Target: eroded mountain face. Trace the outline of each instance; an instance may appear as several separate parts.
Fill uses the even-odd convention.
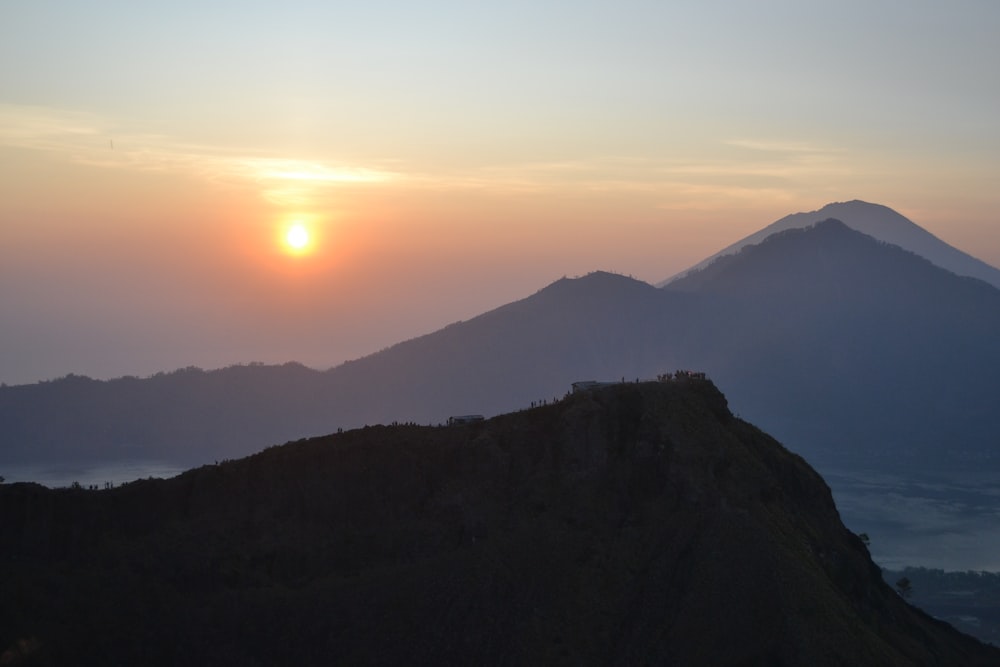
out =
[[[379,426],[273,447],[249,458],[199,468],[169,480],[146,480],[107,490],[50,490],[32,485],[0,485],[0,522],[6,528],[0,582],[6,593],[0,616],[3,646],[27,650],[36,664],[176,664],[182,657],[210,664],[414,664],[957,665],[998,664],[1000,653],[911,608],[883,582],[864,545],[841,524],[827,485],[802,459],[729,411],[726,400],[710,381],[685,378],[679,381],[615,384],[488,420],[450,427]]]

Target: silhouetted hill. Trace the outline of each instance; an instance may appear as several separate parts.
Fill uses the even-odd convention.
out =
[[[125,459],[160,459],[194,466],[214,459],[246,455],[273,442],[287,440],[290,436],[315,435],[331,432],[326,399],[320,394],[321,373],[291,362],[280,367],[257,364],[207,371],[192,367],[141,379],[133,376],[104,382],[74,375],[39,384],[0,387],[0,461],[7,463],[28,463],[42,461],[85,462]]]
[[[421,338],[413,339],[334,370],[338,379],[349,377],[353,387],[378,386],[380,395],[398,399],[418,393],[420,397],[410,404],[420,409],[415,415],[403,404],[401,418],[420,420],[426,414],[496,413],[525,406],[532,400],[561,396],[580,373],[608,378],[641,370],[650,375],[646,347],[653,344],[664,324],[663,312],[685,307],[686,298],[664,294],[647,284],[623,276],[597,272],[578,279],[563,278],[531,296]]]
[[[669,290],[694,292],[715,303],[709,309],[728,313],[729,329],[716,343],[717,356],[707,368],[724,383],[739,407],[788,443],[802,443],[811,453],[846,460],[861,456],[883,460],[886,465],[913,464],[931,466],[958,462],[989,464],[1000,425],[996,409],[995,369],[1000,368],[1000,291],[976,279],[959,277],[935,266],[923,258],[850,229],[838,221],[828,220],[812,227],[781,232],[671,284]]]
[[[911,608],[884,583],[861,541],[841,525],[829,491],[817,473],[767,435],[730,414],[724,396],[707,380],[661,383],[625,383],[569,396],[550,405],[460,427],[372,427],[271,448],[247,459],[196,469],[170,480],[146,480],[103,491],[53,490],[26,484],[0,486],[0,517],[5,539],[0,555],[0,644],[38,664],[387,664],[949,665],[998,664],[1000,653]]]
[[[469,413],[497,414],[563,395],[572,381],[590,376],[650,376],[650,369],[677,368],[686,360],[680,355],[661,355],[664,339],[688,337],[682,319],[673,315],[697,308],[689,296],[668,294],[636,280],[607,273],[596,273],[577,279],[563,279],[522,300],[321,373],[292,363],[280,367],[255,365],[208,371],[189,369],[142,379],[130,378],[100,382],[75,376],[44,383],[0,388],[0,462],[51,460],[96,460],[129,456],[178,461],[191,465],[251,453],[272,442],[389,421],[442,424],[450,415]]]
[[[832,218],[840,220],[849,227],[874,238],[910,251],[957,275],[978,278],[1000,289],[1000,270],[951,246],[890,208],[881,205],[855,200],[828,204],[817,211],[792,214],[781,219],[727,247],[676,276],[662,282],[658,286],[666,286],[672,281],[704,268],[718,258],[734,254],[746,246],[758,244],[773,234],[792,229],[808,227],[820,221]]]

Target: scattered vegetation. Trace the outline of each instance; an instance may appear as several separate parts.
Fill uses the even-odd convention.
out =
[[[909,567],[904,570],[883,570],[886,580],[896,580],[909,582],[909,601],[934,616],[950,623],[961,630],[986,642],[1000,646],[1000,573],[977,571],[948,571],[918,567]]]
[[[618,384],[485,421],[444,428],[412,425],[373,426],[270,448],[251,457],[204,466],[168,480],[143,480],[97,492],[8,483],[0,487],[0,522],[6,533],[0,557],[0,649],[29,654],[34,664],[568,664],[995,664],[999,654],[914,611],[883,581],[860,540],[841,524],[828,489],[816,473],[760,430],[732,416],[721,393],[705,382]]]
[[[908,577],[904,576],[897,580],[895,585],[897,590],[901,597],[908,598],[912,595],[912,585]]]

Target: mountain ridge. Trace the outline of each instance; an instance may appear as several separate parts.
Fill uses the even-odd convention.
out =
[[[86,384],[72,377],[45,384],[0,388],[0,417],[3,460],[17,462],[42,453],[73,461],[75,442],[100,444],[109,457],[133,453],[176,454],[188,465],[246,454],[269,443],[395,419],[419,423],[441,423],[454,414],[498,414],[563,394],[574,380],[649,377],[666,370],[689,367],[706,369],[723,383],[741,411],[804,454],[833,450],[851,423],[866,424],[849,431],[852,439],[883,441],[885,450],[900,453],[907,438],[921,446],[911,451],[933,452],[933,434],[966,433],[960,439],[971,454],[988,450],[989,433],[1000,427],[989,415],[990,364],[1000,365],[996,341],[1000,336],[1000,291],[976,279],[958,277],[921,257],[833,222],[777,234],[660,289],[624,276],[600,272],[556,281],[530,296],[322,373],[298,366],[233,368],[210,372],[179,371],[150,378]],[[940,399],[920,375],[964,378]],[[853,377],[862,367],[878,374],[869,380],[873,393],[857,391]],[[906,418],[906,403],[925,406],[926,418]],[[888,405],[883,420],[874,419],[873,405]],[[836,423],[837,410],[853,418]],[[927,423],[932,414],[952,416]],[[812,428],[801,416],[812,415]]]
[[[670,382],[620,383],[474,424],[450,427],[378,426],[271,447],[251,457],[198,468],[169,480],[145,480],[102,491],[49,490],[30,484],[0,485],[0,515],[11,546],[0,552],[0,581],[9,595],[0,612],[0,646],[27,646],[37,664],[175,664],[183,655],[213,664],[500,664],[871,665],[994,665],[1000,654],[909,606],[883,582],[862,541],[842,525],[827,485],[806,463],[759,429],[731,415],[726,398],[710,381],[683,378]],[[61,595],[37,596],[38,590],[61,590]]]
[[[932,503],[952,523],[987,531],[987,515],[1000,508],[987,486],[963,490],[953,479],[989,476],[999,469],[994,447],[1000,427],[994,371],[1000,364],[1000,291],[976,279],[959,277],[910,252],[840,225],[831,224],[773,236],[669,287],[660,289],[624,276],[600,273],[559,280],[526,298],[325,372],[290,366],[178,371],[149,378],[92,383],[75,377],[42,384],[0,388],[0,474],[10,480],[43,478],[22,461],[100,466],[105,461],[145,459],[179,468],[248,455],[273,443],[391,421],[438,425],[454,415],[505,413],[560,398],[574,381],[648,378],[680,367],[704,370],[724,388],[735,411],[779,439],[836,482],[838,491],[871,500],[852,479],[876,473],[884,479],[945,478],[952,504],[902,481],[890,489],[900,508],[874,511],[858,502],[846,502],[845,519],[859,530],[882,533],[878,555],[897,565],[933,565],[950,569],[992,569],[991,537],[940,535],[940,540],[914,537],[909,508]],[[99,470],[91,482],[122,481]]]

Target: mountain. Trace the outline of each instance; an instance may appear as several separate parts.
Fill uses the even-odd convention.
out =
[[[914,609],[885,583],[862,542],[841,524],[828,487],[807,464],[760,430],[730,414],[725,398],[710,381],[683,378],[670,382],[619,383],[478,423],[450,427],[394,426],[365,428],[267,449],[249,458],[203,467],[169,480],[145,480],[105,490],[49,489],[29,484],[0,485],[0,520],[6,545],[0,552],[0,646],[6,663],[39,664],[386,664],[983,665],[1000,663],[999,652]]]
[[[278,367],[254,364],[211,371],[189,368],[145,378],[127,377],[103,382],[75,375],[36,384],[0,387],[0,462],[11,465],[48,461],[68,465],[121,460],[159,460],[192,466],[219,458],[245,455],[271,444],[306,435],[326,434],[337,427],[327,419],[328,406],[320,388],[324,374],[293,362]]]
[[[674,315],[697,310],[697,303],[687,295],[668,293],[622,275],[596,273],[577,279],[561,279],[529,297],[321,373],[296,364],[240,366],[211,371],[189,368],[144,379],[128,378],[100,382],[75,375],[44,383],[0,388],[0,463],[15,464],[51,460],[83,463],[129,457],[166,460],[192,465],[249,454],[271,443],[371,424],[397,422],[438,424],[459,413],[498,414],[564,395],[573,381],[593,377],[649,377],[664,368],[679,368],[686,359],[664,350],[663,341],[690,338],[685,319]]]
[[[669,284],[668,290],[698,294],[709,311],[726,313],[727,328],[712,342],[716,354],[708,368],[747,415],[796,447],[826,461],[882,461],[881,466],[991,465],[1000,420],[992,406],[996,396],[994,370],[1000,366],[1000,291],[979,280],[957,276],[912,253],[868,237],[833,219],[809,227],[777,233]]]
[[[0,461],[115,459],[129,456],[194,464],[249,454],[271,443],[370,424],[397,422],[436,424],[458,414],[498,414],[564,395],[573,381],[647,378],[680,367],[706,371],[724,387],[740,414],[758,423],[822,468],[830,464],[992,466],[1000,415],[995,409],[995,370],[1000,366],[1000,291],[976,279],[959,277],[914,254],[832,222],[782,232],[659,289],[623,276],[601,273],[556,282],[525,299],[322,373],[291,364],[282,367],[252,366],[204,372],[193,369],[151,378],[99,382],[75,376],[45,384],[0,388]]]
[[[451,415],[471,413],[497,414],[563,395],[580,373],[649,375],[648,354],[635,351],[637,329],[653,337],[661,324],[665,298],[682,310],[688,300],[683,294],[676,298],[639,281],[599,272],[578,280],[562,279],[527,298],[325,372],[313,371],[297,364],[240,366],[211,371],[190,368],[142,379],[132,377],[101,382],[77,375],[32,385],[0,387],[0,463],[14,464],[48,460],[80,462],[136,458],[158,459],[196,465],[217,459],[246,455],[276,442],[370,424],[393,422],[444,423]],[[631,364],[620,364],[620,349],[632,349],[637,358]]]
[[[1000,289],[1000,270],[951,246],[890,208],[881,205],[856,200],[848,202],[831,203],[816,211],[788,215],[722,250],[683,272],[660,283],[661,287],[694,271],[704,268],[718,258],[730,255],[749,245],[757,244],[775,233],[791,229],[807,227],[826,219],[833,218],[841,221],[851,228],[885,242],[901,247],[927,259],[936,265],[961,276],[975,277]]]

